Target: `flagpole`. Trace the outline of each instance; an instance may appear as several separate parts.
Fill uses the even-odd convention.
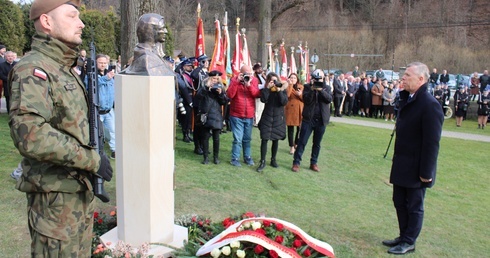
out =
[[[201,10],[201,6],[199,1],[197,9],[197,14],[198,20],[200,18]]]

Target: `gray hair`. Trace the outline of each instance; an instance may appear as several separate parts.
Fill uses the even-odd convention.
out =
[[[429,78],[429,70],[426,64],[419,62],[413,62],[409,64],[408,63],[407,67],[414,67],[415,73],[418,75],[422,75],[426,82]]]

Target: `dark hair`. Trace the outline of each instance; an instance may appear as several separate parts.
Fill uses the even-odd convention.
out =
[[[276,73],[272,72],[269,72],[266,77],[266,84],[270,82],[272,79],[272,77],[277,77],[275,78],[279,79],[279,77]]]

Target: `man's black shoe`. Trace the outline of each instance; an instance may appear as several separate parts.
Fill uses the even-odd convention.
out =
[[[382,244],[389,247],[393,247],[399,245],[401,241],[399,237],[396,238],[392,240],[384,240],[383,239]]]
[[[401,242],[400,244],[393,247],[388,250],[388,253],[392,254],[401,255],[415,251],[415,244],[411,245],[405,242]]]

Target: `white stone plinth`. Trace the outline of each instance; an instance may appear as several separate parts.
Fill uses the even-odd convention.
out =
[[[134,247],[139,246],[144,243],[160,243],[167,244],[174,243],[175,238],[174,215],[174,163],[175,87],[173,76],[146,76],[124,75],[118,74],[115,79],[116,149],[116,169],[117,223],[118,227],[109,234],[103,235],[102,240],[110,238],[113,243],[120,239]],[[182,240],[187,240],[187,230],[185,236]],[[174,247],[182,247],[181,243]]]

